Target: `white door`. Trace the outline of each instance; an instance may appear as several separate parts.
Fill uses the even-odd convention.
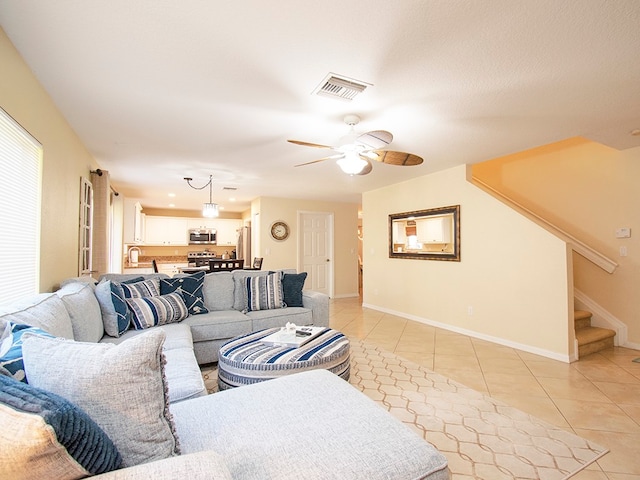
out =
[[[329,213],[307,212],[299,212],[299,223],[301,230],[299,237],[299,249],[300,255],[298,271],[306,271],[308,275],[305,283],[305,289],[321,292],[333,296],[333,215]]]

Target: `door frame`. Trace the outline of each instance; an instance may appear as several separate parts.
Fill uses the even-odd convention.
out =
[[[303,226],[302,218],[306,215],[324,215],[328,220],[328,245],[327,247],[329,259],[328,289],[330,298],[334,298],[334,277],[335,273],[334,262],[334,222],[335,220],[333,212],[301,210],[297,210],[297,250],[296,269],[300,272],[303,264],[302,254],[303,254]]]

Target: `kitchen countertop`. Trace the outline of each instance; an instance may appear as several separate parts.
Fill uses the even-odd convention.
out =
[[[152,260],[155,259],[157,264],[187,264],[188,262],[186,256],[170,256],[156,257],[140,256],[138,263],[130,263],[126,259],[124,263],[124,268],[152,268]]]

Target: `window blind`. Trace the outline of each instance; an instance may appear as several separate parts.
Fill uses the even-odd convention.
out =
[[[39,292],[40,226],[40,218],[42,163],[42,146],[8,114],[0,107],[0,288],[0,304]]]

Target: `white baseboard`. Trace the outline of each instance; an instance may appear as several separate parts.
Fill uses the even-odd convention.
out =
[[[348,298],[359,297],[359,293],[355,292],[357,293],[349,293],[337,295],[335,295],[331,298],[337,299],[344,298]]]
[[[471,337],[476,338],[530,353],[566,363],[570,363],[578,359],[571,359],[569,355],[565,355],[531,346],[514,342],[501,338],[483,334],[470,330],[450,325],[398,311],[388,309],[375,305],[363,303],[363,307],[415,321],[425,324]]]

